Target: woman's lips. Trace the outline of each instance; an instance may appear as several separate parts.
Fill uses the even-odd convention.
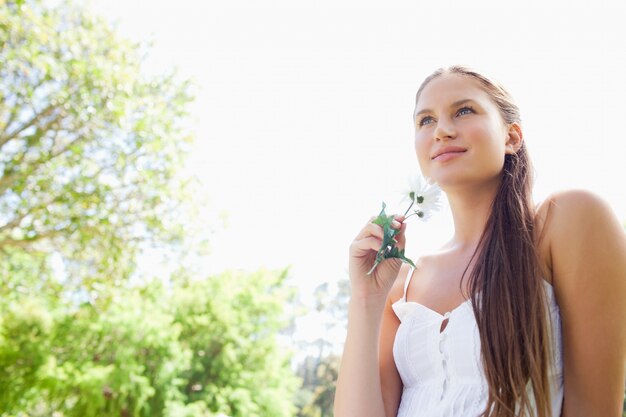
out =
[[[434,158],[433,159],[433,160],[441,162],[447,161],[461,155],[462,154],[466,152],[464,151],[451,151],[449,152],[443,153]]]

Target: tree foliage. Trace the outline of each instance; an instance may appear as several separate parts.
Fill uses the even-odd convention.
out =
[[[288,353],[275,337],[284,324],[283,307],[294,295],[284,284],[287,272],[260,271],[252,274],[228,272],[202,280],[179,282],[169,288],[156,281],[134,288],[110,288],[111,294],[100,304],[85,303],[75,307],[57,302],[53,309],[45,298],[27,295],[8,302],[0,319],[0,403],[5,417],[23,412],[33,416],[61,412],[66,417],[112,416],[164,416],[209,415],[220,412],[232,417],[257,416],[277,417],[293,415],[292,399],[299,382],[290,370]]]
[[[281,354],[276,338],[277,333],[287,325],[287,319],[281,315],[285,305],[293,300],[295,293],[284,284],[288,274],[286,270],[277,276],[261,271],[249,276],[233,273],[226,273],[218,279],[206,282],[189,282],[174,300],[183,307],[177,311],[177,321],[183,325],[183,335],[194,355],[193,365],[185,375],[187,382],[185,393],[192,400],[207,400],[212,409],[221,410],[230,416],[284,416],[293,415],[292,399],[297,385],[297,378],[291,373],[288,355]],[[202,326],[205,331],[197,332],[198,326]]]
[[[329,354],[321,358],[309,357],[300,365],[298,374],[302,377],[303,383],[299,393],[301,401],[298,417],[332,417],[335,392],[335,387],[338,374],[341,357],[335,354]]]
[[[298,382],[289,369],[289,357],[276,338],[284,323],[283,307],[293,295],[285,285],[286,272],[262,271],[252,274],[230,272],[202,279],[194,277],[188,264],[164,283],[142,277],[130,281],[142,244],[186,245],[195,224],[180,213],[189,196],[189,181],[179,173],[190,145],[185,122],[191,97],[188,84],[172,74],[149,76],[145,70],[143,48],[118,36],[108,23],[66,2],[52,8],[40,0],[0,1],[0,269],[0,416],[125,416],[212,417],[221,413],[230,416],[292,416],[291,400]]]
[[[298,407],[298,417],[331,417],[333,413],[333,406],[335,391],[335,386],[341,358],[337,351],[337,340],[331,340],[330,337],[338,327],[346,329],[347,321],[347,315],[350,292],[349,280],[345,279],[338,282],[336,289],[332,290],[328,283],[321,284],[314,291],[315,302],[314,309],[315,313],[325,324],[325,334],[314,340],[303,341],[302,348],[310,353],[305,358],[297,367],[297,375],[301,378],[302,383],[296,397],[296,403]]]
[[[173,73],[149,77],[142,67],[144,57],[141,46],[119,37],[106,22],[68,4],[50,9],[38,0],[21,2],[0,2],[0,149],[0,249],[18,248],[30,252],[54,250],[63,255],[71,277],[84,285],[102,278],[113,281],[130,275],[139,243],[149,240],[165,241],[180,238],[183,226],[177,219],[177,206],[184,200],[185,180],[177,174],[189,146],[190,138],[185,129],[188,104],[192,99],[188,82],[178,80]]]

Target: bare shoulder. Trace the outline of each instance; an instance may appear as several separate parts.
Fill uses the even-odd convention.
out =
[[[388,298],[391,304],[392,303],[398,300],[403,296],[404,290],[404,285],[408,274],[411,267],[409,264],[403,262],[399,269],[399,271],[395,281],[389,293]]]
[[[565,238],[588,233],[589,229],[599,227],[622,231],[622,226],[607,201],[597,194],[588,190],[580,189],[572,189],[555,192],[538,205],[536,212],[536,219],[541,236],[540,240],[547,240],[550,245],[557,243]]]
[[[554,192],[538,206],[536,216],[537,224],[541,230],[540,247],[548,247],[552,272],[558,274],[558,267],[571,262],[578,263],[583,260],[587,263],[594,260],[589,257],[595,253],[594,249],[603,247],[610,243],[617,245],[618,251],[623,244],[624,234],[623,227],[607,201],[595,193],[588,190],[576,189]]]
[[[589,190],[581,189],[572,189],[568,190],[564,190],[552,193],[540,206],[538,211],[545,213],[551,208],[557,209],[554,215],[561,216],[572,216],[577,217],[584,216],[596,213],[600,210],[600,214],[606,214],[613,211],[607,201],[597,194]]]
[[[582,410],[580,415],[616,415],[623,402],[624,360],[626,352],[626,304],[622,302],[626,296],[626,234],[622,225],[610,206],[601,196],[586,190],[567,190],[554,193],[539,206],[537,212],[538,223],[545,222],[545,241],[550,253],[553,285],[561,314],[564,357],[564,388],[565,396],[563,414],[576,410]]]

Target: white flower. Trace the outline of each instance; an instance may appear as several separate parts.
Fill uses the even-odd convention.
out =
[[[442,191],[439,186],[435,184],[427,178],[422,177],[418,171],[409,176],[409,188],[403,191],[401,204],[405,202],[410,203],[404,215],[406,220],[414,214],[419,217],[422,221],[426,221],[432,214],[432,212],[441,208],[441,204]],[[378,251],[373,265],[366,275],[371,275],[379,263],[388,258],[398,258],[410,264],[415,267],[414,263],[404,255],[404,249],[399,250],[395,245],[397,242],[394,237],[400,231],[391,227],[391,220],[394,216],[388,216],[385,212],[385,204],[383,201],[381,213],[371,222],[382,226],[384,230],[384,236],[381,247]],[[408,216],[405,215],[413,208],[413,212]]]
[[[424,177],[417,171],[409,176],[408,180],[409,186],[402,192],[402,202],[408,203],[413,211],[420,219],[424,221],[430,218],[433,212],[439,210],[442,205],[442,192],[439,186],[427,178]]]

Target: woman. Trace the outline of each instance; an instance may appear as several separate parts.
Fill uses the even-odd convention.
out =
[[[555,193],[535,208],[531,195],[531,169],[520,123],[519,111],[509,95],[499,84],[467,68],[458,66],[436,71],[425,80],[417,92],[415,114],[415,148],[422,173],[439,184],[449,200],[455,227],[454,236],[439,252],[419,258],[415,270],[396,258],[386,259],[368,276],[383,237],[383,227],[369,221],[350,245],[349,271],[352,291],[347,338],[337,383],[334,409],[336,417],[530,416],[547,417],[621,417],[626,368],[626,237],[622,227],[607,203],[588,191],[573,190]],[[404,249],[406,224],[403,215],[395,215],[394,228],[399,229],[397,248]]]

